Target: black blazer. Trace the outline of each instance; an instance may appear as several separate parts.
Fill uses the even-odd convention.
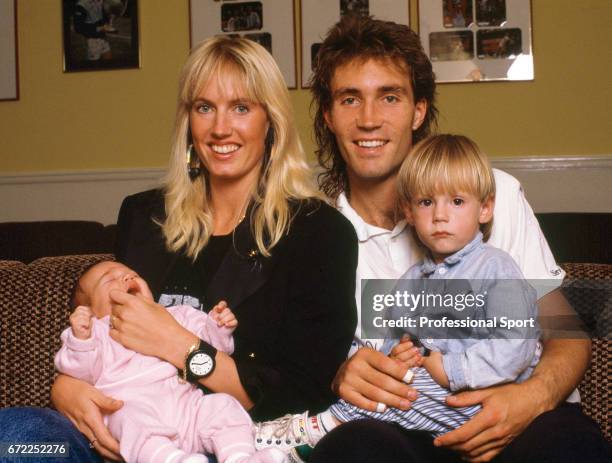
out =
[[[254,420],[266,420],[290,413],[322,411],[336,400],[330,388],[332,380],[339,366],[345,359],[356,327],[355,276],[357,261],[357,241],[353,227],[338,211],[319,201],[297,203],[297,212],[288,233],[271,251],[271,257],[266,258],[251,251],[258,251],[247,220],[235,229],[234,241],[206,290],[206,301],[226,300],[236,315],[239,325],[235,333],[235,351],[233,355],[241,381],[256,406],[250,412]],[[153,220],[163,221],[165,216],[162,192],[151,190],[125,198],[119,214],[116,258],[137,271],[149,284],[156,298],[179,255],[166,250],[160,228]]]

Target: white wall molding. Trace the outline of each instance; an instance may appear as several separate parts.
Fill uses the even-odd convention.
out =
[[[577,156],[559,157],[537,156],[515,157],[494,157],[490,158],[493,166],[502,170],[518,170],[541,171],[549,171],[569,169],[612,169],[612,155],[592,155],[590,156]]]
[[[162,168],[151,168],[147,169],[125,169],[15,173],[0,173],[0,222],[16,221],[73,220],[90,220],[108,224],[115,223],[122,199],[129,194],[159,186],[161,177],[166,170]]]
[[[513,175],[520,181],[524,189],[528,200],[536,212],[612,212],[612,155],[593,155],[589,156],[551,157],[540,156],[514,157],[505,157],[491,158],[492,165]]]
[[[0,222],[52,220],[93,220],[106,224],[115,223],[121,201],[127,195],[159,186],[165,168],[147,168],[143,169],[119,169],[97,170],[17,173],[0,173]],[[612,212],[612,155],[551,157],[536,156],[491,158],[492,165],[513,175],[521,182],[530,203],[536,212]]]
[[[95,170],[65,171],[18,173],[0,174],[0,185],[13,184],[66,183],[96,182],[117,181],[158,181],[165,172],[165,168],[150,168],[146,169],[117,169]]]

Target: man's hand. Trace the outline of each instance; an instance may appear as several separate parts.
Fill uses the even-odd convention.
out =
[[[362,347],[353,356],[343,363],[335,377],[332,388],[339,396],[348,402],[360,408],[372,411],[376,411],[379,401],[388,406],[404,410],[408,409],[417,396],[416,390],[402,382],[408,368],[402,362],[392,359],[377,351],[370,348]]]
[[[468,461],[477,462],[485,462],[490,460],[498,454],[540,414],[546,410],[542,408],[541,402],[531,385],[526,382],[521,384],[511,384],[473,391],[463,392],[447,398],[447,402],[450,406],[459,407],[482,404],[482,410],[466,423],[460,427],[435,439],[434,445],[447,447],[464,455]]]

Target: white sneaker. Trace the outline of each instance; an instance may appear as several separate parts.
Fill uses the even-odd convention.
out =
[[[297,448],[292,448],[288,454],[287,454],[285,463],[306,463],[299,455],[297,451]]]
[[[287,415],[272,421],[263,422],[255,424],[255,446],[257,450],[273,447],[288,453],[295,447],[306,445],[314,446],[307,432],[307,426],[308,412],[304,412],[303,414]]]

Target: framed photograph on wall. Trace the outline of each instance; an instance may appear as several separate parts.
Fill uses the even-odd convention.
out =
[[[139,30],[138,13],[138,0],[62,0],[63,33],[64,71],[68,72],[139,68],[140,64]]]
[[[418,5],[419,33],[424,48],[432,62],[437,82],[517,81],[534,79],[531,20],[531,0],[419,0]]]
[[[190,0],[190,31],[191,47],[210,36],[221,35],[240,36],[257,42],[266,48],[275,59],[284,77],[288,88],[293,89],[297,88],[297,70],[295,40],[295,31],[293,1],[283,0],[251,0],[247,1],[229,0]]]
[[[320,44],[323,38],[331,27],[345,14],[375,15],[378,19],[388,20],[403,24],[410,25],[409,0],[301,0],[301,46],[302,68],[301,82],[302,88],[308,88],[308,83],[312,75],[312,70]]]
[[[0,0],[0,101],[7,100],[19,100],[18,69],[17,30],[17,4],[16,0]]]

